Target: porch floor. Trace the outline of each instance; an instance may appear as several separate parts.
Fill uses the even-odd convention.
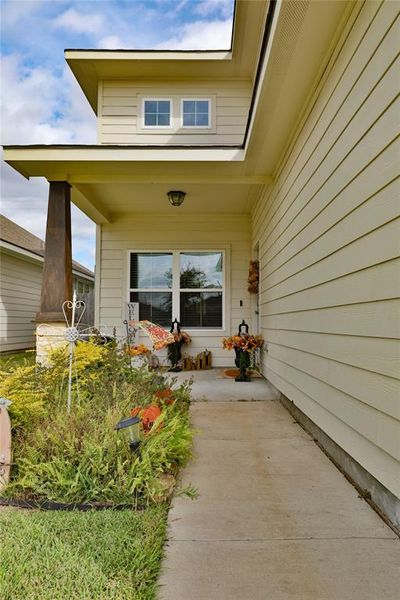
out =
[[[400,587],[400,540],[359,495],[278,401],[273,387],[261,379],[248,383],[238,383],[220,378],[216,371],[195,374],[194,394],[197,399],[208,397],[211,402],[194,402],[191,407],[192,423],[198,432],[195,437],[195,457],[183,473],[183,486],[190,483],[198,489],[198,498],[193,501],[185,497],[175,498],[169,516],[169,540],[160,580],[159,600],[378,600],[398,600]],[[189,373],[180,373],[179,379],[187,377]],[[264,401],[234,402],[247,399]]]

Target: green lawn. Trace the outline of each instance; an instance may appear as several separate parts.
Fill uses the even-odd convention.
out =
[[[149,508],[143,512],[109,510],[84,512],[38,511],[20,510],[9,508],[0,509],[0,532],[1,548],[0,571],[0,599],[6,600],[149,600],[155,597],[156,584],[166,533],[166,519],[167,509],[164,505]]]
[[[35,363],[36,354],[34,350],[28,350],[26,351],[4,354],[0,354],[0,370],[7,370],[11,367],[25,366],[32,365]]]

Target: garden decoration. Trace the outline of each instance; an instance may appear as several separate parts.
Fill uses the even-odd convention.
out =
[[[153,404],[148,407],[136,407],[131,410],[131,417],[139,418],[141,422],[144,432],[147,433],[152,429],[154,423],[161,414],[161,408],[157,405]]]
[[[258,294],[259,290],[259,260],[251,260],[250,263],[248,281],[248,292],[252,294]]]
[[[12,403],[11,401],[5,398],[0,398],[0,491],[8,483],[10,474],[11,462],[11,424],[8,412],[8,408]]]
[[[70,413],[71,408],[72,386],[72,376],[74,357],[74,351],[76,342],[82,337],[82,333],[79,331],[78,327],[86,308],[85,302],[77,299],[75,290],[74,289],[72,301],[68,300],[63,303],[62,308],[67,327],[64,335],[67,342],[69,342],[69,357],[68,380],[67,403],[67,412]],[[79,398],[78,379],[76,373],[76,362],[75,364],[75,373],[77,385],[77,393]],[[71,316],[70,321],[67,315],[67,311],[71,311]],[[77,311],[79,315],[77,318]]]
[[[137,327],[143,330],[150,338],[153,344],[155,350],[159,350],[163,348],[174,341],[172,333],[167,332],[164,328],[151,322],[147,320],[136,320],[128,322],[129,326],[134,328]]]
[[[72,301],[68,300],[63,303],[62,309],[67,327],[64,334],[65,340],[69,343],[68,372],[67,407],[67,412],[70,413],[72,400],[72,390],[73,366],[75,369],[75,376],[78,400],[79,398],[79,384],[76,367],[75,356],[75,346],[78,341],[86,341],[94,337],[99,339],[102,343],[106,343],[112,339],[102,334],[95,327],[90,327],[80,330],[79,326],[86,308],[85,302],[77,299],[76,292],[74,289]],[[69,319],[69,314],[71,315]]]
[[[262,336],[255,336],[248,333],[249,328],[244,319],[239,326],[238,334],[223,339],[223,348],[230,350],[235,349],[235,364],[240,371],[239,375],[234,380],[238,382],[247,382],[251,380],[248,374],[248,370],[251,362],[251,356],[257,348],[262,348],[264,343]]]
[[[127,439],[132,453],[135,453],[138,449],[140,445],[140,435],[139,426],[141,419],[136,416],[132,416],[120,420],[115,426],[115,430],[123,432]]]
[[[191,342],[190,336],[185,332],[181,331],[180,327],[180,323],[175,319],[172,323],[170,331],[173,337],[173,341],[168,344],[167,349],[168,360],[170,361],[171,365],[170,372],[178,372],[183,369],[179,366],[182,356],[181,350],[183,345]]]

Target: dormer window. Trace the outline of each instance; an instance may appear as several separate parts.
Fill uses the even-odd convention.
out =
[[[182,127],[187,128],[210,128],[211,116],[210,103],[210,99],[182,99],[181,103],[182,111],[181,109],[182,117]]]
[[[143,100],[143,127],[160,128],[167,128],[171,127],[171,109],[172,101],[169,99],[157,99],[151,98]]]

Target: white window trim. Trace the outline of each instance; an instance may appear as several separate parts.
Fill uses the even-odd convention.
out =
[[[186,130],[199,130],[203,129],[212,130],[212,102],[210,97],[182,97],[180,100],[180,128]],[[184,101],[200,101],[208,103],[208,125],[184,125],[183,122],[184,117],[183,106]]]
[[[169,97],[143,97],[141,104],[141,128],[144,130],[172,130],[174,127],[173,123],[174,121],[174,112],[173,114],[174,105],[173,98]],[[168,101],[170,108],[170,120],[169,125],[145,125],[145,101]]]
[[[228,334],[228,329],[230,332],[230,281],[228,275],[230,272],[230,246],[207,247],[196,245],[188,247],[175,247],[172,251],[170,247],[163,246],[156,247],[153,246],[130,249],[127,252],[126,262],[127,266],[126,278],[127,284],[126,302],[130,302],[130,295],[131,291],[146,291],[141,288],[130,288],[130,255],[133,253],[141,253],[164,252],[173,254],[173,271],[179,272],[179,257],[180,253],[191,252],[221,252],[223,255],[223,285],[222,290],[219,288],[214,288],[215,291],[222,291],[222,326],[219,328],[192,328],[184,327],[184,330],[193,336],[221,337]],[[176,317],[180,322],[180,302],[179,295],[181,290],[179,284],[179,277],[173,277],[173,283],[172,288],[166,288],[165,291],[172,292],[172,296],[173,308],[177,307],[177,314],[172,313],[172,322]],[[164,290],[150,289],[147,291],[164,291]]]

